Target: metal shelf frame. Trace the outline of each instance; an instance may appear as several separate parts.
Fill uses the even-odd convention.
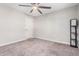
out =
[[[70,19],[70,46],[73,47],[78,48],[78,47],[77,44],[78,46],[77,37],[77,30],[78,24],[78,20],[76,19]],[[72,25],[73,20],[75,21],[75,25]],[[73,28],[72,30],[73,27],[75,31],[73,32],[72,33]],[[72,37],[73,34],[75,38]]]

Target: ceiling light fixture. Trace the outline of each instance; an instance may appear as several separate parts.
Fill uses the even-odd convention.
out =
[[[38,7],[36,6],[31,7],[34,9],[32,10],[37,10]]]

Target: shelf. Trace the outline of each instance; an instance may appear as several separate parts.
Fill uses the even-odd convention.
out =
[[[73,40],[77,40],[75,39],[70,39]]]
[[[70,46],[75,47],[77,47],[77,19],[71,19],[70,22]]]
[[[73,34],[75,34],[75,32],[70,32]]]
[[[78,27],[76,26],[70,26],[73,27]]]

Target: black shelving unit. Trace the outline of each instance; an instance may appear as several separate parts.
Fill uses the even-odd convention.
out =
[[[73,47],[78,48],[77,43],[78,45],[77,38],[77,31],[78,23],[77,19],[71,19],[70,22],[70,46]]]

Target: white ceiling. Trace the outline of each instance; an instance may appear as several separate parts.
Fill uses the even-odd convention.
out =
[[[60,10],[66,8],[74,6],[78,4],[79,3],[40,3],[41,7],[42,5],[45,6],[51,6],[53,8],[51,9],[40,9],[43,13],[43,15],[48,14],[52,12]],[[26,5],[30,5],[30,3],[7,3],[5,4],[4,2],[4,5],[8,6],[22,12],[28,14],[26,15],[35,16],[40,16],[41,14],[37,11],[33,11],[31,14],[30,11],[32,8],[30,7],[26,7],[18,6],[20,4]]]

